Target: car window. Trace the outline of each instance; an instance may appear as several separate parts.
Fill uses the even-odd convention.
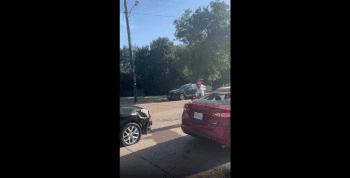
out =
[[[224,105],[230,104],[231,96],[231,94],[227,92],[221,92],[219,93],[214,93],[210,95],[199,100],[198,101],[198,102],[207,103],[226,104]]]
[[[230,99],[230,95],[228,94],[226,95],[211,95],[204,98],[202,99],[209,100],[217,101],[221,101],[225,100]]]
[[[132,113],[134,110],[134,108],[133,108],[123,107],[125,108],[120,108],[120,114],[132,114]]]
[[[182,86],[177,90],[184,90],[189,86],[186,84]]]

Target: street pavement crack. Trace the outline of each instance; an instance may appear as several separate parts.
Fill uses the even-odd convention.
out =
[[[166,171],[157,165],[149,161],[145,158],[135,152],[134,152],[131,150],[127,148],[126,149],[133,153],[137,155],[141,158],[153,165],[165,172],[166,174],[170,175],[174,178],[174,175]]]

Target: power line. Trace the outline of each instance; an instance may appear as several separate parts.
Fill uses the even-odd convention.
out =
[[[161,15],[149,14],[145,14],[137,13],[133,12],[133,14],[147,15],[156,16],[169,17],[179,18],[181,17],[171,16],[165,16]],[[119,12],[122,13],[124,12]]]
[[[156,15],[152,14],[148,14],[134,13],[133,11],[133,14],[148,15],[155,16],[170,17],[180,18],[181,17],[170,16]]]
[[[189,3],[179,2],[169,1],[163,0],[159,0],[165,2],[178,3],[183,4],[187,4]]]

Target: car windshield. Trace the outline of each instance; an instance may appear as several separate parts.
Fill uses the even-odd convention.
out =
[[[188,84],[186,84],[182,86],[177,90],[185,90],[188,86]]]
[[[133,112],[134,108],[128,107],[122,107],[124,108],[120,108],[120,114],[131,114]]]
[[[217,92],[215,93],[214,93],[210,95],[199,100],[198,101],[198,102],[205,103],[221,104],[228,105],[230,104],[231,97],[231,93],[227,92]]]

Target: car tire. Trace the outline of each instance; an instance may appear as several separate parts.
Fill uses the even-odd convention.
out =
[[[120,143],[124,146],[128,146],[133,145],[137,143],[138,143],[141,138],[141,129],[139,125],[135,123],[127,123],[122,130],[120,138]]]
[[[185,100],[186,98],[184,94],[180,94],[179,99],[181,100]]]

